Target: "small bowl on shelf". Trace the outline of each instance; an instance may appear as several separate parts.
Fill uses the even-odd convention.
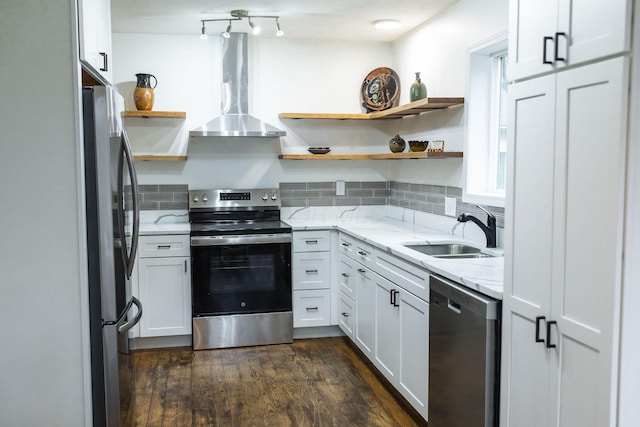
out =
[[[313,154],[326,154],[330,152],[332,148],[328,147],[309,147],[308,150],[310,152]]]
[[[420,141],[414,140],[412,141],[408,141],[409,146],[411,152],[421,152],[425,151],[428,145],[429,141]]]

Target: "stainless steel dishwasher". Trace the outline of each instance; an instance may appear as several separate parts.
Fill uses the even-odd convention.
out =
[[[500,302],[433,274],[430,278],[429,337],[429,382],[428,421],[429,427],[494,427],[498,425],[499,384]]]

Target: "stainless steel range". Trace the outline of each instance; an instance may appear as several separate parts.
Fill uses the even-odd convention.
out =
[[[193,344],[194,349],[208,349],[292,342],[293,325],[292,306],[291,257],[291,228],[280,220],[280,198],[278,189],[254,189],[250,190],[190,190],[189,212],[191,225]]]

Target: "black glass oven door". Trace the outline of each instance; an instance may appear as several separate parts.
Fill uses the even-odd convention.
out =
[[[191,246],[192,264],[193,316],[208,316],[212,315],[292,311],[291,264],[291,243],[262,243],[257,244],[222,245],[210,246]]]

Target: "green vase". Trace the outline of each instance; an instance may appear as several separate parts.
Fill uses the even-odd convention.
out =
[[[427,91],[426,86],[421,80],[420,76],[420,72],[416,72],[416,81],[411,85],[410,90],[410,100],[411,102],[426,98],[427,96]]]

